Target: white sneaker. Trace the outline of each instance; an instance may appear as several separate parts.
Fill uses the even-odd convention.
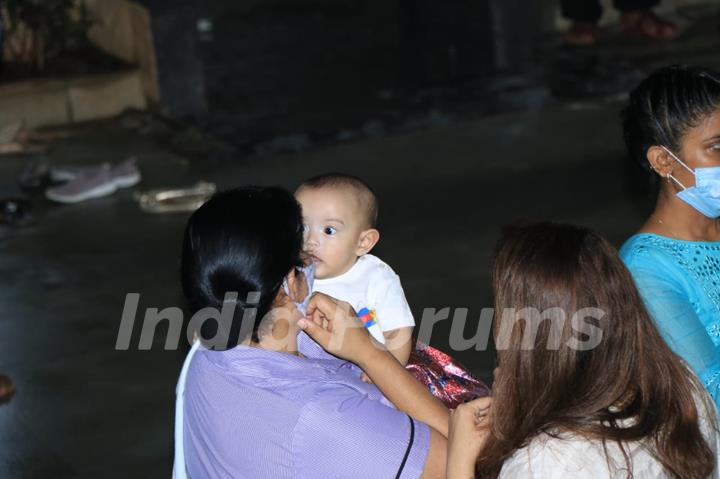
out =
[[[45,195],[50,200],[62,203],[76,203],[92,199],[110,195],[116,192],[117,187],[112,179],[110,165],[103,165],[101,167],[89,172],[79,175],[75,179],[55,188],[50,188],[46,190]]]
[[[135,157],[132,157],[127,160],[112,167],[110,171],[110,174],[116,187],[121,188],[133,187],[141,181],[141,175],[136,163],[137,161]]]
[[[50,168],[50,177],[52,181],[57,183],[71,181],[81,176],[92,176],[99,173],[101,169],[110,167],[110,174],[117,188],[132,187],[141,181],[141,175],[136,165],[136,157],[132,157],[112,167],[107,163],[85,166],[59,166]]]
[[[109,167],[109,163],[104,163],[100,164],[87,166],[56,166],[50,168],[50,178],[53,183],[58,183],[71,181],[82,175],[90,175],[98,173],[103,168]]]

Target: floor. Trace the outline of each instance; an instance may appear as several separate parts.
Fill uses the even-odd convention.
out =
[[[653,202],[641,178],[631,173],[619,130],[620,99],[556,102],[539,109],[455,122],[415,131],[316,148],[292,155],[271,154],[189,160],[171,150],[166,144],[127,128],[121,119],[79,126],[71,137],[57,143],[47,158],[53,164],[88,164],[137,156],[144,178],[138,189],[191,184],[203,178],[224,188],[248,184],[277,184],[293,189],[302,179],[321,172],[342,171],[362,176],[379,192],[382,240],[375,252],[399,272],[409,301],[419,322],[426,308],[469,308],[464,336],[470,338],[477,329],[481,308],[492,307],[490,276],[494,246],[504,225],[520,220],[542,219],[586,225],[597,230],[617,246],[639,226]],[[140,211],[129,189],[112,196],[72,206],[53,205],[36,197],[37,223],[30,227],[0,231],[0,371],[12,376],[19,389],[14,399],[0,409],[0,477],[168,477],[171,465],[174,387],[184,350],[164,350],[165,331],[160,327],[150,350],[138,350],[143,310],[182,305],[178,282],[180,240],[187,215],[151,215]],[[458,350],[449,342],[450,320],[437,323],[430,343],[454,355],[482,377],[490,377],[494,359],[492,351]],[[140,293],[140,308],[129,351],[114,349],[127,293]],[[0,196],[16,195],[15,178],[30,159],[8,156],[0,159]],[[707,62],[718,61],[708,51]]]

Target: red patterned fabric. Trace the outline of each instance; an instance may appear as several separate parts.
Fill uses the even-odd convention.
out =
[[[410,356],[406,369],[414,375],[418,381],[426,385],[432,394],[443,402],[448,408],[453,409],[466,401],[490,395],[490,389],[452,357],[439,350],[418,341]]]

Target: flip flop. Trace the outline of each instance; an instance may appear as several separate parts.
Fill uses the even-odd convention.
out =
[[[208,182],[200,182],[188,188],[168,189],[157,189],[137,194],[135,197],[143,211],[150,213],[165,213],[188,212],[194,211],[204,204],[217,190],[216,185]]]

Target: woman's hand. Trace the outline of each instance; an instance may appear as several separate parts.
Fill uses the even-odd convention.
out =
[[[314,340],[329,353],[358,364],[366,357],[371,348],[376,347],[382,349],[380,345],[376,345],[351,306],[347,303],[340,301],[321,293],[314,293],[308,305],[306,318],[299,321],[298,325]]]
[[[475,477],[475,463],[484,446],[489,431],[492,402],[492,397],[485,397],[460,405],[454,410],[450,410],[450,419],[448,441],[447,472],[447,479],[469,479]]]

